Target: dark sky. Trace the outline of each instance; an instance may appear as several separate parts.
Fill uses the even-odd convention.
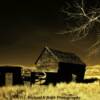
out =
[[[86,55],[87,53],[86,48],[88,48],[91,44],[91,43],[95,41],[94,36],[93,34],[92,34],[85,39],[80,41],[74,42],[75,43],[70,42],[67,36],[65,35],[59,35],[55,33],[63,32],[63,31],[66,27],[63,14],[60,11],[64,4],[65,4],[65,0],[20,0],[14,0],[12,1],[5,1],[1,3],[0,12],[0,64],[15,64],[20,65],[18,64],[25,65],[30,65],[34,64],[34,62],[39,55],[44,46],[46,46],[64,51],[73,52],[74,52],[80,56],[85,60]]]

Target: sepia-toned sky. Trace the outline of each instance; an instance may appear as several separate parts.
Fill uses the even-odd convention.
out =
[[[24,65],[28,66],[33,65],[36,59],[39,55],[44,46],[48,46],[48,47],[60,50],[66,52],[73,52],[80,56],[86,63],[91,64],[91,62],[94,62],[93,64],[99,64],[100,56],[100,54],[97,54],[96,58],[95,56],[95,61],[92,58],[88,63],[87,57],[88,53],[88,49],[91,45],[91,44],[95,42],[96,38],[95,33],[91,33],[91,34],[87,36],[88,37],[79,41],[73,42],[69,41],[70,39],[65,35],[58,35],[57,33],[63,32],[66,28],[66,26],[63,14],[60,11],[62,7],[65,3],[65,0],[26,0],[14,1],[15,0],[11,1],[3,2],[0,4],[2,5],[0,11],[0,64],[5,64]]]

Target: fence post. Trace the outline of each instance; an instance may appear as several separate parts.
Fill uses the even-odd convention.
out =
[[[99,81],[99,86],[100,84],[100,79],[98,79]]]

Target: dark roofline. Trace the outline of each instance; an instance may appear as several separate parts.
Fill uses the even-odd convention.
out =
[[[46,48],[44,48],[35,62],[35,65],[37,63],[39,59],[42,55],[44,52]]]
[[[71,52],[65,52],[55,49],[50,48],[51,52],[54,51],[56,51],[60,53],[72,55],[77,56],[75,53]]]
[[[71,55],[79,59],[81,63],[80,64],[86,65],[85,62],[82,61],[78,55],[73,52],[64,52],[56,49],[48,48],[52,51],[50,52],[54,52],[52,53],[56,52],[66,55]],[[55,56],[57,55],[55,54],[54,54]]]
[[[40,55],[35,62],[35,65],[37,63],[39,59],[43,54],[46,49],[49,53],[51,53],[54,58],[55,56],[55,59],[59,60],[57,58],[47,46],[42,50],[42,53],[41,51]]]
[[[61,62],[57,55],[54,53],[54,51],[59,52],[59,53],[67,55],[68,54],[68,55],[72,55],[77,58],[79,58],[81,63],[79,64],[87,65],[80,59],[81,58],[74,53],[72,52],[69,53],[70,52],[63,52],[55,49],[49,48],[46,46],[42,51],[40,55],[36,61],[35,64],[37,63],[39,59],[43,54],[46,49],[49,53],[51,53],[54,58],[59,62]]]
[[[12,65],[8,64],[10,65],[0,65],[1,68],[1,66],[6,67],[21,67],[21,65]]]

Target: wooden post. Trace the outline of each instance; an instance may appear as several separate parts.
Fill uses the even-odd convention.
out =
[[[13,84],[13,73],[5,73],[5,85],[8,86],[12,86]]]
[[[100,86],[100,79],[98,79],[99,83]]]

